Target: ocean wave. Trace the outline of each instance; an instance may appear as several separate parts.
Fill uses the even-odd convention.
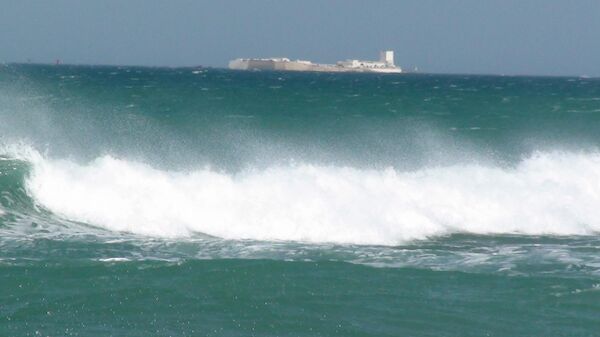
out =
[[[49,160],[38,154],[30,158],[32,168],[26,180],[26,189],[39,205],[64,218],[112,230],[159,237],[187,237],[199,233],[227,239],[241,239],[387,245],[461,232],[474,234],[587,235],[600,232],[600,153],[538,152],[510,168],[472,164],[424,168],[409,173],[394,169],[370,170],[347,167],[304,165],[277,166],[231,174],[206,168],[188,172],[173,172],[156,169],[146,164],[104,155],[84,165],[68,160]]]

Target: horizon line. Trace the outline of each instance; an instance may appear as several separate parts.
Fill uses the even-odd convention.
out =
[[[62,66],[101,67],[125,67],[148,68],[179,69],[186,69],[197,68],[221,70],[234,71],[246,71],[244,70],[233,70],[223,66],[188,65],[180,65],[176,66],[164,65],[146,65],[134,64],[86,63],[65,63],[61,62],[57,64],[52,62],[37,62],[1,61],[0,65],[16,65],[49,66],[54,66],[58,67]],[[593,76],[584,74],[576,75],[571,74],[567,75],[537,74],[529,74],[517,73],[513,74],[489,73],[448,72],[438,72],[416,71],[409,70],[402,73],[392,74],[378,74],[387,76],[392,75],[398,76],[413,75],[438,75],[442,76],[446,75],[457,76],[485,76],[508,77],[541,77],[564,78],[598,79],[600,76]],[[294,73],[294,71],[262,70],[258,72],[279,72],[286,73],[290,72]],[[311,73],[313,72],[307,71],[303,73]]]

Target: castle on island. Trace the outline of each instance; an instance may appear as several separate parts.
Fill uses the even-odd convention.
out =
[[[352,60],[339,61],[335,64],[320,64],[305,60],[291,60],[288,58],[241,58],[233,60],[229,62],[229,68],[237,70],[263,70],[286,71],[338,72],[362,72],[385,73],[401,73],[402,69],[394,64],[394,51],[389,50],[380,52],[380,57],[378,61],[369,61],[350,59]]]

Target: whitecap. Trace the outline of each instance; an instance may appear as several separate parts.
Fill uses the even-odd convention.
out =
[[[109,229],[159,237],[188,237],[198,233],[229,239],[282,240],[318,242],[393,245],[407,241],[461,232],[480,234],[496,234],[519,233],[529,235],[587,235],[600,232],[600,153],[583,153],[546,152],[533,155],[512,168],[472,164],[427,168],[405,173],[394,169],[369,170],[346,167],[307,165],[279,166],[233,174],[204,169],[187,172],[162,171],[142,163],[105,156],[83,165],[67,160],[40,160],[35,162],[26,184],[28,191],[38,203],[57,214],[71,220],[84,222]]]

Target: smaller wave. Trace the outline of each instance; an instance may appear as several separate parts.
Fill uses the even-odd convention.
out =
[[[98,261],[101,262],[128,262],[132,260],[130,258],[120,257],[114,257],[112,258],[99,258]]]

